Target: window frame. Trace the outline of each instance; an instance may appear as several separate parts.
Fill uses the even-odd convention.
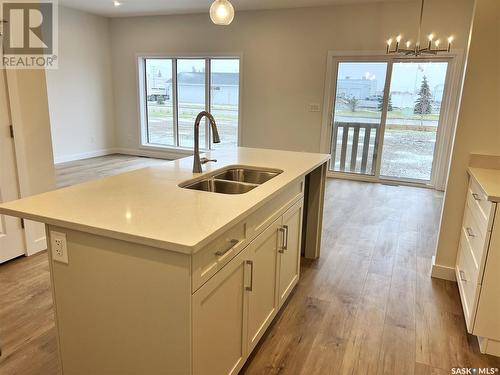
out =
[[[375,182],[388,182],[395,181],[401,185],[433,188],[437,190],[444,190],[446,185],[446,178],[452,150],[452,140],[456,130],[456,120],[458,116],[460,99],[459,94],[464,68],[464,53],[462,49],[454,49],[453,52],[441,54],[437,56],[422,56],[416,57],[410,56],[388,55],[380,51],[361,52],[357,51],[328,51],[327,67],[323,107],[320,152],[330,153],[333,118],[333,99],[336,88],[337,62],[353,62],[374,61],[387,62],[391,64],[398,61],[417,60],[428,60],[433,61],[448,60],[448,68],[447,75],[448,87],[445,93],[446,101],[446,110],[442,112],[441,128],[438,132],[434,154],[433,172],[430,183],[424,183],[401,179],[397,180],[385,179],[380,179],[376,176],[359,176],[348,173],[327,172],[329,177]]]
[[[189,155],[193,153],[193,147],[179,146],[178,127],[178,96],[177,73],[177,60],[205,60],[205,109],[211,111],[211,60],[224,60],[235,59],[239,60],[238,114],[237,146],[241,146],[242,124],[242,93],[243,81],[242,77],[243,57],[242,53],[214,54],[146,54],[142,53],[136,55],[137,69],[136,75],[137,79],[138,104],[139,112],[139,138],[140,142],[139,149],[153,151],[168,152],[172,158]],[[146,59],[172,59],[172,89],[174,138],[176,145],[166,145],[149,143],[147,99]],[[205,144],[199,146],[202,151],[210,151],[212,146],[208,121],[205,121],[205,131],[208,136],[205,137]]]

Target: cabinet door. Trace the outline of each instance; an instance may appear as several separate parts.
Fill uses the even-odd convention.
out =
[[[302,227],[303,203],[302,199],[283,214],[283,224],[280,230],[283,236],[282,245],[279,250],[280,256],[279,279],[279,307],[282,305],[298,281],[300,270],[301,241]]]
[[[277,275],[279,238],[278,234],[281,223],[281,217],[274,222],[251,243],[248,248],[251,261],[251,281],[248,293],[248,330],[249,352],[251,352],[265,331],[276,314],[278,309],[277,290]]]
[[[198,290],[193,295],[193,373],[203,375],[216,375],[237,374],[243,365],[247,354],[247,340],[246,336],[247,328],[247,269],[249,269],[247,248],[245,249]]]

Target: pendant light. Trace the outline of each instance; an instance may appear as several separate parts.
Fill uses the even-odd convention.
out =
[[[229,25],[233,21],[234,15],[234,9],[232,5],[229,0],[215,0],[212,4],[210,8],[210,17],[213,23],[217,25]]]

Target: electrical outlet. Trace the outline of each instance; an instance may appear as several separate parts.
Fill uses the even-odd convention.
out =
[[[53,260],[59,262],[63,263],[68,264],[68,256],[67,247],[66,234],[54,231],[50,231],[51,244],[52,256]]]

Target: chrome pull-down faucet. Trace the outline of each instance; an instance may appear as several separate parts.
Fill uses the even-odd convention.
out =
[[[220,140],[215,120],[213,116],[207,111],[201,111],[197,116],[195,120],[194,127],[194,154],[193,169],[193,173],[202,173],[202,164],[209,162],[216,162],[216,160],[212,160],[205,158],[200,159],[199,142],[199,129],[200,123],[203,117],[207,117],[211,126],[213,138],[213,143],[220,143]]]

